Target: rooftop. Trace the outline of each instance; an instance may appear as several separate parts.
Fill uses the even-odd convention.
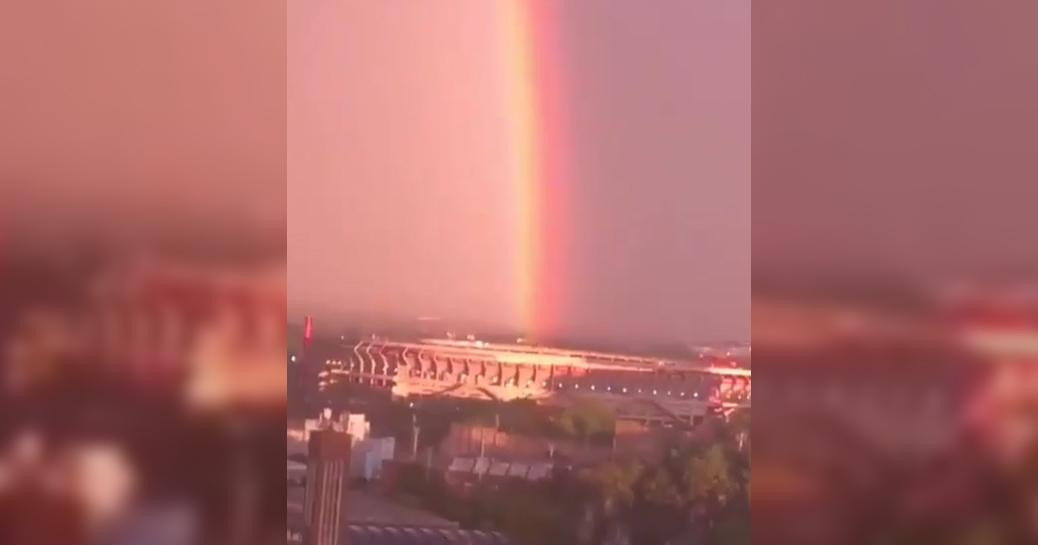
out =
[[[510,545],[511,541],[500,533],[488,531],[381,525],[362,525],[352,524],[347,527],[348,542],[352,545],[423,545],[427,544],[448,545]]]

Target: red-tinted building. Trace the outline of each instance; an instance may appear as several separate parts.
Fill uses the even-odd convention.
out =
[[[330,430],[319,430],[310,433],[305,497],[304,502],[304,545],[346,545],[347,539],[342,531],[344,506],[349,471],[351,442],[348,434]]]

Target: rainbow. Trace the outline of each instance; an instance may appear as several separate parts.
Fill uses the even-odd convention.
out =
[[[558,10],[561,3],[550,0],[502,0],[500,25],[504,41],[505,104],[509,157],[509,182],[514,190],[518,209],[517,226],[518,301],[523,329],[529,337],[538,338],[556,331],[565,295],[565,272],[569,271],[566,260],[570,224],[566,221],[567,203],[570,196],[570,167],[565,160],[568,155],[567,121],[563,90],[567,89],[563,78],[566,73],[562,61]]]

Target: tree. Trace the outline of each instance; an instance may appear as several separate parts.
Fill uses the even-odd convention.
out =
[[[708,502],[723,505],[739,491],[739,485],[733,477],[729,458],[723,446],[718,444],[713,444],[701,451],[692,453],[685,461],[685,486],[689,500],[694,503]]]
[[[751,427],[751,421],[749,409],[740,409],[732,413],[728,418],[726,429],[726,434],[740,452],[744,452],[748,453],[750,449]]]
[[[591,472],[591,480],[597,488],[608,511],[619,506],[628,505],[635,499],[635,486],[643,474],[643,466],[639,461],[625,464],[609,462],[596,468]]]
[[[669,468],[662,466],[658,466],[649,470],[643,481],[641,492],[646,501],[663,506],[674,508],[682,508],[686,501],[685,495]]]
[[[566,409],[557,421],[560,431],[567,436],[580,439],[585,442],[593,438],[612,434],[615,429],[615,417],[609,409],[600,403],[589,400],[583,400]]]

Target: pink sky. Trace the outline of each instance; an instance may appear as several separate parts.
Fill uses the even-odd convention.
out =
[[[509,183],[507,117],[502,98],[505,70],[494,2],[461,0],[446,9],[429,2],[304,2],[289,4],[289,276],[291,312],[408,318],[426,314],[511,327],[517,326],[516,204]],[[559,60],[567,67],[568,97],[575,203],[569,213],[574,233],[572,267],[558,274],[566,276],[563,334],[617,338],[685,340],[746,337],[749,329],[749,3],[698,0],[639,3],[612,1],[573,3],[561,14]]]
[[[0,234],[8,238],[6,246],[73,246],[90,239],[119,244],[150,245],[156,237],[227,248],[253,246],[276,256],[284,246],[285,198],[285,48],[284,3],[186,1],[149,3],[120,0],[85,2],[43,0],[6,3],[0,14],[0,64],[3,68],[0,143]]]

